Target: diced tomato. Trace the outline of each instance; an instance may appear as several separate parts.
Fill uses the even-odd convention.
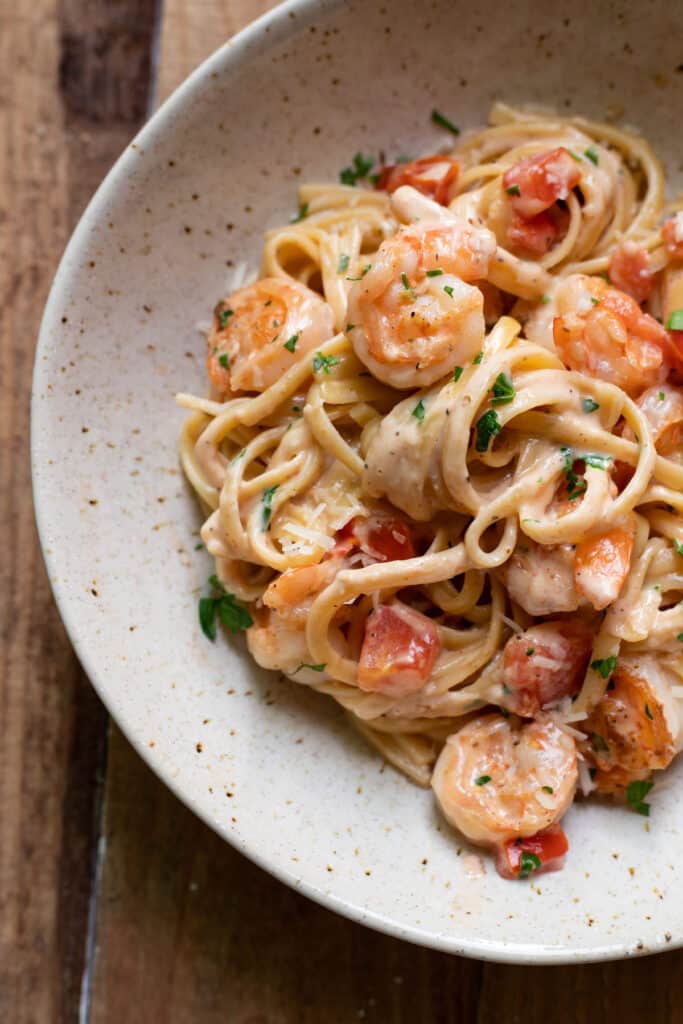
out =
[[[521,716],[533,717],[542,709],[554,706],[563,699],[574,695],[580,688],[586,672],[592,648],[593,634],[589,626],[578,618],[540,623],[509,639],[504,648],[503,666],[503,683],[506,690],[505,707]]]
[[[530,219],[547,210],[559,199],[565,200],[581,178],[580,165],[563,146],[559,148],[522,159],[506,171],[503,177],[503,186],[510,200],[513,210],[523,219]]]
[[[512,219],[506,233],[507,247],[513,252],[525,258],[539,258],[547,253],[560,234],[559,226],[549,213],[543,212],[527,220],[513,211]]]
[[[565,856],[569,848],[568,840],[560,825],[553,825],[533,836],[509,840],[497,848],[496,857],[496,868],[501,877],[508,879],[514,879],[530,877],[546,872],[557,871],[563,867]]]
[[[437,628],[433,621],[406,605],[396,602],[390,605],[381,605],[371,613],[366,622],[358,670],[358,685],[362,690],[381,693],[393,697],[402,697],[421,690],[428,681],[441,648],[441,644]]]
[[[683,217],[678,213],[675,217],[671,218],[665,222],[662,228],[662,234],[666,250],[674,259],[683,259]]]
[[[598,536],[587,539],[577,544],[575,551],[574,572],[576,589],[583,597],[587,598],[596,610],[601,610],[617,599],[629,571],[634,538],[634,524],[630,524],[626,527],[616,527]]]
[[[410,162],[387,165],[382,168],[376,187],[379,190],[384,190],[391,194],[403,185],[409,185],[443,205],[448,205],[453,187],[457,181],[459,173],[459,162],[447,157],[437,155],[423,158]]]
[[[399,518],[380,516],[371,516],[368,518],[356,517],[340,531],[339,536],[344,539],[352,538],[356,546],[377,561],[389,561],[412,558],[417,554],[411,530],[407,523]]]
[[[614,249],[610,257],[608,269],[610,279],[616,287],[629,295],[638,303],[644,302],[650,295],[654,287],[655,277],[649,268],[647,251],[632,241],[626,241]]]
[[[620,492],[623,491],[633,477],[635,471],[633,467],[629,464],[620,460],[615,460],[612,472],[612,479]]]

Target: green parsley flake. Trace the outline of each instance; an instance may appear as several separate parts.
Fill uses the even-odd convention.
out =
[[[587,488],[587,483],[579,478],[573,469],[575,458],[572,449],[566,446],[562,446],[560,452],[564,461],[564,472],[567,479],[569,492],[568,497],[570,501],[580,496]]]
[[[476,438],[475,449],[479,452],[487,452],[491,441],[500,432],[502,428],[499,422],[497,413],[494,409],[490,409],[476,422]]]
[[[253,623],[253,619],[247,609],[237,601],[233,594],[227,592],[222,582],[213,574],[208,581],[213,591],[212,595],[200,598],[198,608],[199,621],[202,630],[209,640],[214,641],[216,637],[216,615],[225,627],[235,634],[239,630],[249,628]]]
[[[518,184],[515,184],[505,189],[506,193],[511,196],[521,196],[520,188]]]
[[[683,309],[675,309],[670,315],[665,325],[667,330],[683,330]]]
[[[599,162],[599,156],[595,146],[592,145],[584,151],[584,155],[595,165],[598,166]]]
[[[541,304],[548,304],[552,301],[551,300],[550,296],[544,294],[541,298]]]
[[[291,353],[295,352],[297,342],[300,334],[296,333],[289,338],[284,344],[283,347]]]
[[[526,649],[525,654],[528,658],[529,657],[534,654],[536,648],[530,647]]]
[[[591,742],[594,752],[608,752],[609,748],[607,743],[603,736],[595,732],[591,732]]]
[[[521,855],[519,873],[518,877],[522,880],[526,880],[533,873],[541,867],[541,859],[536,855],[527,851],[523,851]]]
[[[677,635],[677,639],[679,642],[683,642],[683,632],[682,632]]]
[[[579,162],[583,162],[581,156],[576,153],[572,150],[566,147],[565,148],[568,153],[575,161]]]
[[[554,789],[550,786],[545,785],[541,787],[543,791],[552,795],[554,793]]]
[[[591,397],[583,397],[581,403],[583,412],[588,413],[594,412],[600,408],[599,404]]]
[[[490,782],[492,777],[489,775],[482,775],[475,779],[475,785],[479,786],[483,786]]]
[[[413,294],[406,273],[401,273],[401,280],[404,288],[406,292],[412,295]]]
[[[463,366],[456,366],[454,369],[453,380],[457,383],[462,375],[463,371]]]
[[[650,709],[648,704],[646,702],[645,707],[645,712],[646,716],[649,720],[653,720],[653,716]]]
[[[346,272],[349,266],[350,258],[348,254],[342,254],[339,260],[337,269],[337,273],[341,274]]]
[[[261,497],[262,509],[262,528],[264,531],[268,529],[272,514],[272,502],[279,485],[275,485],[264,490]]]
[[[598,453],[588,453],[582,457],[587,466],[605,471],[612,461],[611,456]]]
[[[227,353],[222,353],[218,358],[219,365],[224,369],[227,370],[229,369],[229,357]]]
[[[603,679],[607,679],[615,670],[617,663],[617,657],[614,655],[604,659],[597,659],[591,662],[590,667],[600,675]]]
[[[679,555],[683,556],[683,544],[675,538],[673,538],[672,542],[676,551]]]
[[[347,333],[353,330],[353,328],[354,330],[356,325],[351,323],[347,323],[345,327],[345,332]]]
[[[436,269],[426,270],[426,277],[434,277],[443,275],[444,271],[438,268]]]
[[[497,377],[492,388],[493,397],[492,402],[494,406],[512,402],[515,396],[515,390],[511,380],[505,373],[501,372]]]
[[[460,129],[449,120],[441,113],[434,108],[431,113],[431,121],[435,124],[446,129],[456,135],[460,135]]]
[[[628,784],[626,792],[626,799],[631,808],[638,813],[644,816],[650,816],[650,805],[644,799],[653,788],[654,783],[646,780],[635,780]]]
[[[661,391],[658,393],[658,397],[659,401],[664,401],[665,399],[665,393]]]
[[[593,305],[597,305],[600,303],[600,299],[594,296],[590,296],[590,300]]]
[[[317,351],[312,364],[313,372],[316,373],[322,370],[326,374],[330,374],[330,367],[339,364],[340,360],[338,357],[325,355]]]
[[[453,292],[454,290],[452,286],[447,285],[443,287],[444,292],[451,298],[453,297]]]
[[[291,223],[296,223],[304,219],[308,214],[309,208],[309,204],[308,202],[301,205],[298,212],[296,216],[292,218]]]
[[[421,423],[424,419],[425,413],[425,407],[424,403],[422,399],[420,399],[417,404],[412,411],[412,415]]]
[[[366,264],[362,269],[360,275],[357,277],[347,277],[346,280],[354,282],[362,280],[367,273],[368,273],[372,266],[372,264]]]
[[[360,153],[356,153],[353,158],[351,166],[343,168],[340,174],[340,179],[341,183],[346,185],[355,186],[359,180],[367,178],[373,168],[375,161],[373,157],[365,157]]]
[[[227,325],[229,318],[234,315],[234,310],[230,309],[222,309],[218,314],[219,323],[221,329],[225,329]]]
[[[203,549],[204,547],[203,543],[200,542],[196,544],[194,548],[195,551]]]
[[[481,364],[483,357],[483,352],[480,352],[473,360],[473,365],[477,365]]]
[[[308,669],[319,673],[324,671],[326,667],[326,663],[319,664],[315,665],[316,664],[301,663],[294,671],[292,674],[295,674],[304,669]]]

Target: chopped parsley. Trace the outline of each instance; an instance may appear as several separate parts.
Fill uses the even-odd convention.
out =
[[[607,743],[603,736],[595,732],[591,732],[591,742],[594,752],[608,752],[609,748]]]
[[[347,277],[346,280],[351,281],[358,281],[362,280],[367,273],[368,273],[372,266],[372,264],[366,264],[362,269],[360,275],[357,277]]]
[[[264,531],[268,529],[272,514],[272,502],[279,485],[275,485],[264,490],[261,497],[262,509],[262,528]]]
[[[337,357],[332,355],[330,356],[317,352],[314,357],[312,365],[313,371],[315,374],[321,370],[326,374],[330,374],[330,367],[337,365],[341,360]]]
[[[683,556],[683,543],[674,538],[673,538],[672,542],[676,551],[679,555]]]
[[[463,372],[463,366],[456,366],[454,369],[453,378],[454,382],[458,382]]]
[[[482,362],[483,356],[483,352],[480,352],[473,360],[473,365],[478,365]]]
[[[481,775],[475,779],[475,785],[480,786],[486,785],[489,781],[490,782],[492,777],[489,775]]]
[[[617,657],[614,655],[604,659],[597,659],[591,662],[590,667],[600,675],[603,679],[607,679],[615,670],[617,663]]]
[[[515,396],[515,390],[511,380],[505,373],[501,372],[497,377],[493,385],[492,391],[493,395],[492,404],[495,406],[512,402]]]
[[[683,642],[683,632],[682,632],[677,635],[677,639],[679,642]]]
[[[564,461],[564,471],[567,481],[569,491],[568,496],[570,501],[580,496],[587,488],[587,483],[579,478],[573,469],[575,458],[572,449],[566,446],[562,446],[560,451]]]
[[[230,309],[222,309],[218,314],[219,323],[222,330],[226,328],[229,318],[234,315],[234,310]]]
[[[222,353],[218,358],[219,365],[224,369],[227,370],[229,369],[229,357],[227,353]]]
[[[659,401],[664,401],[665,399],[665,394],[662,390],[658,393],[658,397]]]
[[[554,794],[554,788],[550,786],[545,785],[541,787],[543,791],[549,794]]]
[[[212,589],[212,595],[200,598],[198,608],[199,621],[202,630],[209,640],[215,641],[216,635],[216,615],[225,627],[235,634],[239,630],[248,628],[253,625],[253,620],[247,609],[236,600],[233,594],[226,591],[224,586],[217,576],[213,575],[209,578],[209,583]]]
[[[612,460],[611,456],[598,453],[589,453],[583,456],[583,459],[587,466],[598,469],[605,470],[607,469]]]
[[[196,544],[194,548],[195,551],[203,549],[204,546],[202,542],[200,542]]]
[[[300,205],[298,212],[296,216],[292,218],[291,223],[295,223],[300,221],[304,219],[308,214],[309,208],[309,202]]]
[[[650,709],[648,704],[646,702],[645,707],[645,713],[647,718],[652,721],[653,720],[653,716]]]
[[[500,432],[502,428],[499,422],[497,413],[494,409],[490,409],[476,422],[476,440],[475,447],[477,452],[487,452],[491,441]]]
[[[535,648],[531,647],[530,647],[526,649],[525,654],[528,657],[532,656],[535,652]]]
[[[520,188],[518,184],[515,184],[505,189],[505,190],[508,195],[515,196],[521,196]]]
[[[590,300],[593,305],[597,305],[600,303],[600,299],[594,296],[590,296]]]
[[[585,397],[581,399],[582,410],[586,413],[590,413],[595,411],[600,408],[599,404],[591,397]]]
[[[298,339],[300,334],[296,333],[289,338],[284,344],[283,347],[291,353],[294,353]]]
[[[564,147],[568,153],[572,158],[573,159],[578,162],[583,162],[581,156],[576,153],[572,150],[566,147]]]
[[[356,325],[351,323],[347,323],[345,327],[345,332],[347,333],[354,329]]]
[[[345,273],[349,266],[350,258],[348,254],[342,254],[340,257],[337,268],[337,273],[340,274]]]
[[[665,326],[667,330],[683,330],[683,309],[675,309],[670,315]]]
[[[541,867],[541,860],[537,855],[527,851],[522,851],[518,878],[522,880],[528,879],[530,875]]]
[[[318,664],[313,664],[301,663],[294,671],[292,674],[295,674],[304,669],[308,669],[317,672],[323,672],[326,667],[326,663]]]
[[[405,272],[401,274],[401,279],[404,289],[408,294],[412,296],[413,294],[408,278]]]
[[[425,407],[424,403],[422,399],[420,399],[417,404],[412,411],[412,415],[421,423],[424,419],[425,413]]]
[[[375,161],[373,157],[369,156],[365,157],[359,152],[354,155],[351,166],[343,168],[340,174],[340,182],[346,185],[355,186],[359,180],[367,179],[374,165]]]
[[[594,165],[598,166],[599,162],[599,156],[595,146],[592,145],[584,151],[584,156],[591,161]]]
[[[650,805],[644,799],[653,788],[654,783],[646,780],[636,780],[629,783],[626,790],[626,799],[631,808],[638,813],[645,816],[649,816],[650,812]]]
[[[431,113],[431,121],[435,124],[446,129],[456,135],[460,135],[460,129],[455,125],[441,113],[434,108]]]
[[[451,298],[453,298],[453,292],[454,290],[452,286],[447,285],[443,287],[444,292]]]
[[[438,267],[437,269],[426,270],[426,277],[434,277],[443,275],[444,271]]]
[[[541,304],[547,304],[551,302],[551,298],[547,295],[543,295],[541,298]]]

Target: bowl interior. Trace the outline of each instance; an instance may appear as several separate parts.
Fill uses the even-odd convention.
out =
[[[52,585],[74,644],[99,693],[136,747],[181,798],[227,839],[284,880],[342,912],[392,933],[454,952],[527,962],[590,959],[654,950],[683,937],[681,803],[680,770],[655,794],[651,821],[615,807],[577,805],[566,818],[572,849],[565,871],[530,884],[506,884],[490,868],[479,877],[460,842],[436,813],[430,794],[415,788],[368,750],[330,701],[255,668],[241,640],[208,643],[197,628],[197,596],[213,567],[197,545],[200,514],[178,467],[177,440],[183,414],[173,403],[176,390],[204,392],[203,340],[197,331],[235,271],[258,268],[263,231],[295,214],[300,181],[333,179],[356,152],[417,155],[449,141],[428,116],[435,106],[463,128],[483,123],[494,98],[621,120],[643,131],[666,162],[673,188],[680,183],[678,115],[683,101],[683,74],[679,74],[681,9],[669,3],[605,5],[576,1],[571,5],[489,3],[485,13],[449,0],[418,7],[404,0],[388,4],[312,2],[285,4],[222,49],[183,86],[129,147],[93,201],[66,252],[45,314],[36,364],[33,415],[33,460],[39,525]]]

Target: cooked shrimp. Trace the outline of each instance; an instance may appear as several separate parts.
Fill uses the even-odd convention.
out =
[[[334,335],[332,311],[326,302],[308,287],[295,281],[276,278],[265,278],[245,287],[218,303],[214,312],[214,323],[208,338],[207,367],[211,382],[222,396],[237,391],[262,391],[276,382],[301,355],[316,349]]]
[[[601,611],[616,600],[629,573],[635,530],[635,523],[630,521],[621,526],[615,527],[597,536],[587,538],[576,546],[574,561],[574,573],[577,592],[591,603],[594,609]]]
[[[454,366],[471,362],[481,349],[485,331],[482,291],[465,282],[486,277],[489,262],[496,250],[495,238],[487,229],[474,227],[450,216],[441,220],[425,220],[401,228],[396,236],[383,242],[364,277],[353,285],[349,294],[348,318],[352,326],[349,333],[356,355],[378,379],[399,389],[428,386],[451,372]],[[403,186],[397,194],[413,191]]]
[[[559,314],[553,322],[553,337],[558,353],[569,368],[614,383],[631,395],[637,395],[646,388],[663,382],[677,357],[667,331],[651,316],[643,312],[631,296],[608,285],[600,278],[572,275],[558,286],[556,297]]]
[[[298,622],[285,618],[273,610],[261,610],[255,614],[255,622],[246,632],[247,646],[253,658],[261,667],[290,674],[295,672],[300,665],[307,664],[312,660],[306,644],[305,619]]]
[[[501,572],[510,595],[526,612],[533,616],[575,611],[579,607],[580,599],[576,589],[574,575],[574,550],[571,544],[553,545],[542,545],[523,537]]]
[[[666,768],[683,744],[683,723],[679,703],[671,696],[671,685],[663,666],[651,657],[621,657],[616,667],[604,696],[588,718],[580,726],[590,740],[587,751],[597,767],[594,782],[600,792],[620,792],[633,780],[645,778],[654,770]]]
[[[593,632],[587,624],[577,618],[542,623],[510,638],[505,645],[503,659],[503,702],[506,708],[524,717],[533,717],[541,711],[557,705],[560,701],[577,693],[584,679],[592,648]]]
[[[265,606],[274,609],[288,619],[306,621],[313,598],[323,589],[333,581],[337,573],[343,566],[343,559],[333,557],[314,565],[288,569],[271,582],[265,592],[262,599]]]
[[[669,457],[683,452],[683,389],[665,383],[646,390],[639,398],[637,403],[643,412],[651,427],[654,440],[659,454]]]
[[[438,802],[447,820],[472,842],[486,846],[496,846],[511,839],[533,835],[553,824],[561,818],[573,801],[578,775],[575,741],[550,720],[533,721],[517,727],[499,714],[487,714],[472,720],[457,733],[448,738],[435,767],[432,784]]]
[[[358,685],[360,689],[376,692],[395,697],[403,697],[421,690],[429,680],[435,662],[442,647],[437,628],[433,621],[405,604],[396,601],[391,604],[380,605],[367,619],[358,669]]]
[[[608,270],[610,280],[616,287],[630,296],[638,303],[644,302],[651,295],[655,281],[655,276],[649,268],[649,264],[647,251],[636,243],[628,240],[615,247],[609,259]]]

